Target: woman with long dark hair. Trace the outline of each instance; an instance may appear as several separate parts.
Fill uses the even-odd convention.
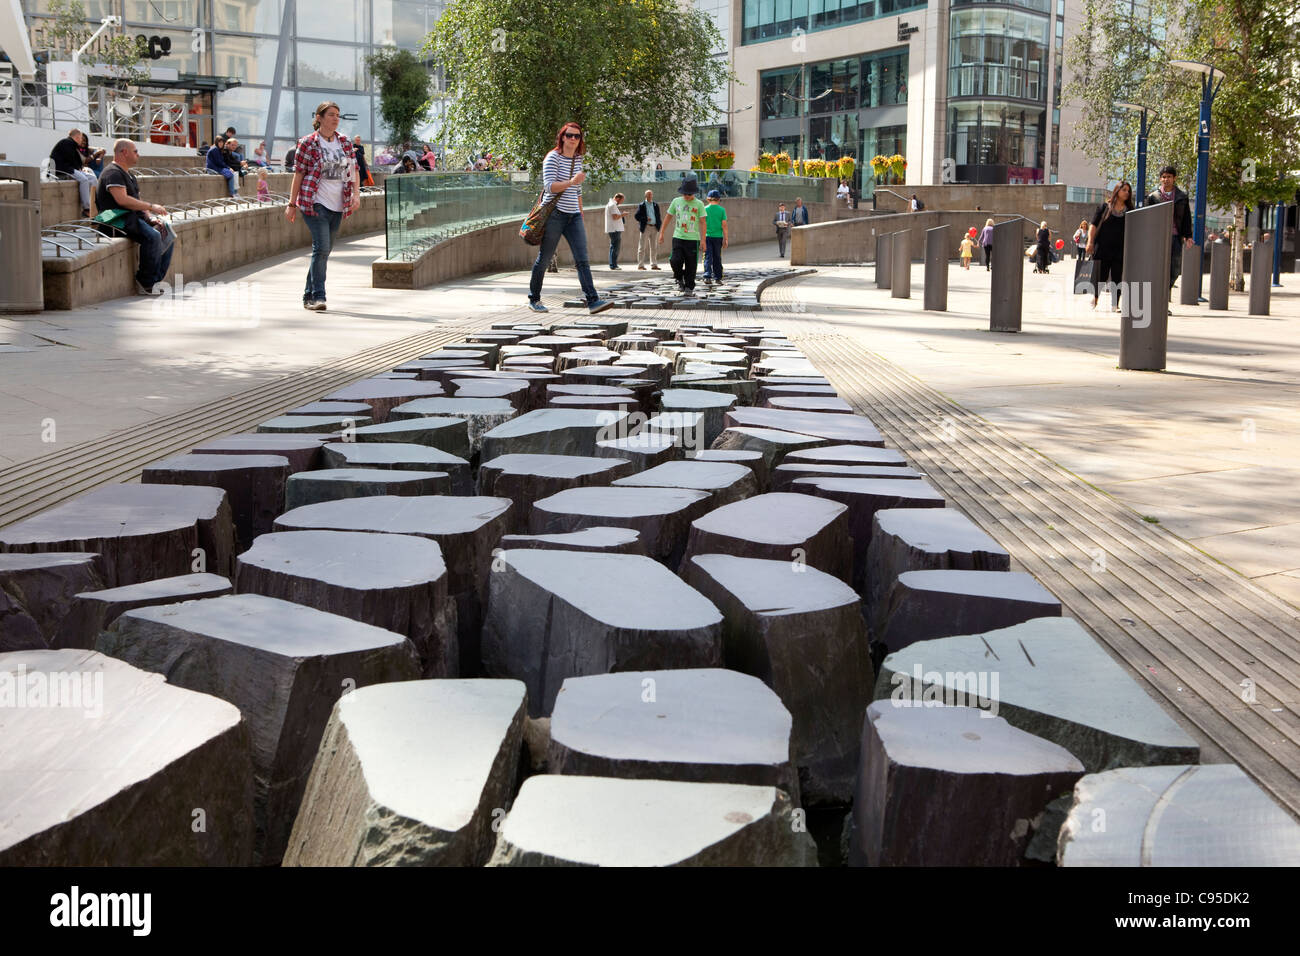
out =
[[[1046,221],[1041,221],[1036,234],[1036,248],[1035,252],[1036,272],[1049,273],[1049,264],[1052,260],[1050,230]]]
[[[591,315],[611,308],[613,303],[600,298],[591,275],[581,198],[581,186],[586,177],[583,164],[586,146],[581,125],[567,122],[557,132],[554,149],[547,153],[542,166],[543,199],[556,204],[547,220],[537,256],[532,267],[529,292],[529,308],[536,312],[547,312],[547,307],[541,303],[541,290],[546,269],[562,237],[568,242],[580,283]]]
[[[1126,213],[1134,208],[1133,188],[1127,181],[1121,181],[1114,189],[1108,202],[1099,205],[1094,214],[1087,239],[1086,254],[1094,260],[1093,289],[1094,293],[1093,308],[1096,309],[1102,283],[1111,283],[1113,308],[1118,312],[1121,287],[1124,245],[1124,218]]]

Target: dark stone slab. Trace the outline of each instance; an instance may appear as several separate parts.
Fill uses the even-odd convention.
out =
[[[893,449],[872,447],[863,445],[841,445],[829,445],[790,452],[786,457],[786,462],[804,464],[822,464],[848,466],[871,466],[904,467],[908,465],[907,459],[899,452]]]
[[[422,672],[427,677],[459,677],[459,651],[454,604],[449,600],[447,567],[437,543],[414,536],[311,530],[264,534],[238,559],[234,585],[241,594],[259,594],[311,607],[407,636],[420,656]]]
[[[525,381],[529,384],[524,403],[517,408],[521,412],[531,411],[544,406],[547,386],[561,381],[559,376],[552,373],[549,368],[527,369],[512,368],[498,371],[479,370],[456,376],[455,381],[464,381],[472,379]]]
[[[811,396],[780,396],[769,398],[765,403],[765,407],[781,410],[835,414],[855,414],[855,409],[849,403],[837,397]]]
[[[233,593],[233,586],[229,579],[219,575],[207,573],[192,573],[114,588],[85,591],[76,595],[72,616],[76,618],[87,639],[80,647],[92,648],[100,632],[108,628],[122,613],[142,607],[180,603],[185,601],[216,597]]]
[[[687,460],[707,462],[722,462],[743,465],[753,472],[758,493],[766,493],[769,489],[769,477],[762,452],[742,449],[727,450],[719,449],[700,449],[685,453]]]
[[[663,391],[660,400],[660,408],[664,413],[681,412],[695,412],[703,414],[704,438],[704,447],[711,445],[723,431],[725,414],[736,406],[738,399],[736,395],[712,390],[685,388],[670,388]]]
[[[241,594],[127,611],[98,639],[97,650],[140,668],[165,675],[167,683],[227,701],[240,709],[251,744],[254,786],[253,817],[256,828],[253,863],[263,865],[278,864],[285,849],[311,767],[335,701],[347,691],[372,684],[415,679],[419,671],[413,647],[402,635],[304,606],[259,595]]]
[[[551,719],[547,766],[550,773],[627,778],[767,785],[783,789],[797,805],[799,801],[798,779],[791,757],[791,716],[777,695],[758,678],[718,668],[632,672],[567,678],[558,693]]]
[[[877,511],[896,508],[943,508],[947,504],[943,496],[922,479],[843,478],[835,477],[805,477],[796,479],[788,486],[792,492],[817,496],[839,502],[848,508],[848,523],[854,543],[854,575],[851,583],[865,596],[868,592],[867,552],[871,539],[874,515]]]
[[[0,554],[0,652],[36,650],[51,648],[87,648],[92,646],[96,632],[77,610],[77,593],[103,588],[100,556],[94,553],[74,552]]]
[[[467,419],[451,417],[418,417],[386,422],[354,429],[350,440],[358,443],[387,442],[419,445],[437,449],[462,459],[469,460],[471,452]]]
[[[276,435],[303,433],[321,433],[332,434],[354,430],[355,428],[371,424],[374,420],[372,416],[358,415],[282,415],[256,425],[257,433]]]
[[[684,565],[682,577],[722,611],[724,618],[724,659],[728,668],[758,677],[774,689],[793,716],[792,748],[804,799],[815,804],[847,805],[852,793],[860,715],[870,699],[873,677],[865,627],[856,594],[843,582],[816,569],[786,561],[743,558],[725,554],[693,555]]]
[[[1300,825],[1236,765],[1218,765],[1121,768],[1083,777],[1075,786],[1066,820],[1060,831],[1055,860],[1061,867],[1294,867],[1300,864]]]
[[[329,435],[280,435],[260,433],[250,433],[229,436],[207,442],[192,449],[191,454],[270,455],[283,456],[288,462],[290,475],[316,468],[320,461],[322,444]]]
[[[705,513],[712,505],[712,496],[707,492],[676,488],[586,487],[566,490],[534,502],[530,517],[530,530],[534,533],[571,532],[594,526],[626,527],[638,531],[649,556],[663,562],[670,568],[676,568],[684,551],[691,522]]]
[[[561,372],[561,379],[567,384],[608,384],[619,379],[637,378],[645,375],[649,371],[645,366],[635,365],[614,364],[610,365],[585,366]]]
[[[608,553],[645,554],[638,531],[627,528],[605,527],[590,527],[576,532],[549,534],[508,534],[501,538],[500,547],[504,549],[520,549],[531,548],[555,550],[566,550]]]
[[[685,451],[701,449],[708,446],[706,439],[705,415],[700,412],[664,412],[649,419],[645,424],[645,431],[671,437],[677,445]]]
[[[611,483],[615,487],[651,487],[682,488],[708,492],[712,497],[712,506],[729,504],[758,493],[757,481],[752,470],[740,464],[691,460],[667,462],[627,477],[622,477]]]
[[[377,496],[314,504],[286,513],[276,522],[276,530],[318,529],[418,535],[438,542],[449,572],[449,593],[456,603],[460,643],[460,667],[462,676],[478,676],[480,656],[478,637],[488,592],[488,580],[494,551],[502,535],[509,530],[511,501],[505,498],[468,496],[429,496],[409,497]]]
[[[332,418],[347,417],[370,417],[372,413],[371,406],[366,403],[360,402],[328,401],[317,401],[308,403],[286,411],[283,415],[290,416],[298,415],[313,416],[323,416]]]
[[[923,474],[910,468],[897,466],[812,464],[791,461],[789,455],[772,473],[772,489],[783,491],[797,491],[792,485],[798,478],[844,478],[906,480],[919,480],[924,478]]]
[[[560,686],[566,678],[622,671],[720,666],[721,662],[721,616],[714,606],[656,561],[638,555],[528,549],[500,551],[498,558],[500,569],[491,575],[491,596],[483,633],[484,666],[488,676],[517,678],[527,685],[530,712],[534,717],[550,715]]]
[[[374,468],[426,472],[435,471],[447,473],[451,479],[453,491],[458,494],[468,493],[472,486],[469,462],[464,458],[427,446],[404,443],[353,443],[339,442],[328,444],[322,451],[324,466],[333,469],[350,468]]]
[[[1061,603],[1030,575],[1022,572],[958,570],[921,570],[901,573],[890,592],[882,630],[877,639],[889,650],[897,650],[917,641],[982,632],[1011,626],[1036,618],[1062,615]]]
[[[513,502],[513,530],[519,532],[528,531],[532,503],[567,489],[609,484],[614,480],[632,474],[632,462],[613,458],[553,455],[513,454],[499,457],[481,464],[478,476],[479,494],[507,498]]]
[[[844,581],[849,581],[852,567],[852,543],[849,537],[847,507],[835,502],[803,494],[767,493],[718,508],[692,523],[685,557],[717,553],[749,558],[759,558],[816,568]]]
[[[188,454],[165,460],[142,468],[141,479],[142,484],[190,485],[220,488],[226,492],[238,543],[246,545],[259,535],[270,530],[275,517],[283,511],[289,467],[288,460],[280,455],[226,455]]]
[[[867,708],[862,730],[861,755],[854,804],[850,864],[860,866],[1018,866],[1023,859],[1034,825],[1052,799],[1071,791],[1083,773],[1083,765],[1063,747],[1018,729],[1003,719],[971,707],[896,707],[878,700]]]
[[[621,353],[599,346],[584,346],[570,351],[563,352],[556,356],[555,367],[561,374],[570,369],[599,365],[608,365],[618,360]]]
[[[599,457],[608,457],[621,458],[631,462],[635,471],[641,471],[680,458],[682,451],[672,436],[648,431],[642,431],[629,437],[597,442],[593,453]]]
[[[829,444],[829,439],[768,428],[738,427],[727,427],[712,444],[712,450],[740,451],[759,451],[762,456],[764,470],[770,475],[777,465],[781,463],[786,455],[794,451]]]
[[[443,394],[443,387],[436,382],[374,379],[366,379],[336,390],[324,396],[324,400],[365,402],[373,408],[373,424],[387,421],[390,410],[398,404],[420,398],[436,397]]]
[[[373,468],[340,468],[319,470],[290,476],[286,489],[285,511],[325,501],[377,495],[414,496],[451,493],[451,478],[446,472],[426,472]]]
[[[602,410],[624,413],[636,411],[641,407],[641,403],[633,396],[621,397],[597,396],[557,395],[548,399],[546,407],[555,408]]]
[[[512,801],[526,715],[524,686],[518,681],[426,680],[384,684],[356,690],[340,699],[327,727],[285,855],[285,866],[482,866],[490,858],[501,811]]]
[[[740,408],[726,413],[725,422],[727,427],[751,427],[777,429],[826,439],[834,443],[857,444],[878,447],[884,447],[883,437],[869,420],[861,416],[819,412],[805,412],[763,408]]]
[[[592,456],[598,441],[621,437],[628,432],[628,416],[615,412],[590,410],[545,408],[524,414],[489,431],[483,437],[482,456],[486,461],[508,454],[552,454]]]
[[[92,552],[101,554],[103,585],[112,587],[202,570],[228,575],[233,565],[234,529],[225,492],[217,488],[173,485],[112,485],[98,488],[0,530],[0,552]]]
[[[899,575],[907,571],[949,569],[1007,572],[1010,566],[1010,556],[996,541],[980,529],[964,514],[953,509],[917,508],[879,510],[874,516],[867,554],[866,593],[868,619],[874,634],[880,634],[884,626],[888,594]]]
[[[508,401],[515,409],[523,409],[526,404],[531,385],[527,380],[519,379],[451,378],[447,383],[454,398],[466,399],[495,399]]]
[[[1197,762],[1200,748],[1101,646],[1073,618],[1047,617],[991,632],[918,642],[885,657],[876,685],[875,698],[952,701],[973,696],[969,690],[982,674],[986,679],[980,686],[981,707],[992,710],[1016,727],[1059,744],[1075,755],[1089,772],[1132,766]]]
[[[247,866],[253,857],[253,775],[248,734],[238,709],[225,701],[176,686],[160,677],[91,650],[27,650],[0,655],[0,681],[49,686],[55,682],[89,691],[77,707],[4,707],[4,754],[0,785],[0,865],[8,867]],[[203,808],[208,826],[199,833],[191,826],[195,808]]]

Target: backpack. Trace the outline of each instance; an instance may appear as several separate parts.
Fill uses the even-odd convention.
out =
[[[916,201],[916,205],[917,211],[923,211],[925,208],[925,203],[918,198]]]

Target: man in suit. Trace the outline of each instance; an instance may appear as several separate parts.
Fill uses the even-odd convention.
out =
[[[797,197],[795,201],[795,206],[792,212],[792,221],[795,226],[809,225],[810,221],[809,213],[807,207],[803,205],[803,201],[801,197]]]
[[[1170,164],[1160,169],[1160,186],[1146,197],[1143,205],[1147,206],[1162,202],[1173,202],[1174,206],[1171,245],[1169,292],[1170,297],[1174,283],[1181,273],[1183,247],[1193,245],[1192,222],[1188,195],[1176,186],[1177,169]]]
[[[647,259],[652,270],[661,270],[655,262],[656,243],[662,220],[659,204],[653,201],[653,190],[645,190],[644,200],[638,207],[634,219],[639,225],[640,232],[637,256],[638,269],[645,271]]]
[[[779,257],[784,258],[786,254],[786,246],[792,222],[790,214],[787,210],[785,203],[779,203],[778,210],[773,220],[777,238],[779,251]]]

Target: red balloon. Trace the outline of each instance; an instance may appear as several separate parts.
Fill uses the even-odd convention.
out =
[[[977,235],[977,231],[975,227],[971,227],[969,230],[968,235],[973,238]]]
[[[1063,249],[1064,245],[1064,241],[1061,239],[1057,239],[1055,246],[1057,250]]]

